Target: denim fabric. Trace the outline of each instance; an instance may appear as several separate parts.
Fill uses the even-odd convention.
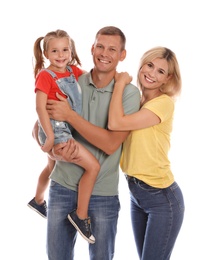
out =
[[[137,249],[140,260],[169,260],[177,237],[183,221],[184,213],[184,202],[182,193],[177,183],[175,182],[167,188],[162,189],[154,188],[135,178],[131,177],[127,177],[131,200],[131,213],[132,225]]]
[[[46,69],[45,70],[49,73],[50,73],[53,78],[61,91],[66,95],[69,103],[73,110],[80,114],[82,110],[82,96],[81,89],[76,80],[74,75],[73,75],[71,67],[68,66],[67,69],[71,72],[70,77],[67,77],[58,79],[53,71]],[[56,121],[52,119],[51,118],[51,122],[55,137],[55,141],[54,144],[57,144],[62,142],[66,142],[67,140],[72,138],[72,127],[68,124],[65,122]],[[42,129],[40,125],[39,126],[39,140],[42,146],[45,142],[46,136]]]
[[[47,242],[47,251],[49,260],[74,260],[74,248],[76,240],[77,232],[76,230],[67,218],[68,213],[75,209],[77,204],[77,192],[68,189],[60,185],[53,181],[51,181],[49,192],[48,211],[48,215],[47,219],[48,223]],[[98,196],[92,195],[90,200],[89,211],[89,215],[91,218],[92,228],[92,232],[96,240],[95,244],[89,244],[89,248],[90,260],[112,260],[114,255],[114,250],[115,238],[117,231],[117,224],[120,205],[118,196]]]

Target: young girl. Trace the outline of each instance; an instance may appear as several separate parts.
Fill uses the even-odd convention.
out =
[[[174,98],[180,93],[181,87],[181,79],[179,67],[175,54],[170,50],[164,47],[156,47],[146,52],[141,59],[138,74],[138,85],[142,91],[142,98],[141,109],[136,113],[129,115],[124,114],[122,103],[122,96],[126,84],[133,79],[126,73],[116,74],[115,79],[116,81],[112,98],[111,100],[108,125],[111,130],[124,131],[132,131],[124,143],[122,156],[120,161],[122,170],[126,175],[130,192],[131,200],[131,211],[132,225],[139,259],[144,260],[169,260],[183,221],[184,211],[184,203],[182,193],[171,171],[168,153],[170,146],[170,136],[172,129],[174,106]]]
[[[72,138],[72,128],[68,123],[53,120],[49,118],[46,108],[47,99],[52,99],[57,100],[56,92],[66,98],[73,110],[80,114],[82,107],[82,102],[81,89],[77,82],[78,76],[82,75],[83,71],[75,65],[82,65],[76,52],[74,42],[66,32],[62,30],[57,30],[49,33],[44,36],[37,39],[34,45],[35,66],[34,73],[36,80],[35,84],[36,100],[36,110],[38,115],[39,129],[39,134],[38,138],[41,145],[41,149],[45,152],[51,152],[53,146],[59,143],[67,142],[67,140]],[[76,142],[75,144],[78,150],[77,160],[76,164],[85,170],[79,182],[78,193],[77,209],[68,214],[68,219],[86,240],[90,243],[94,243],[95,239],[91,231],[90,217],[88,217],[88,207],[90,198],[100,167],[99,163],[95,157],[85,148],[81,144]],[[49,182],[49,177],[56,162],[48,157],[48,163],[42,172],[39,177],[35,197],[27,205],[46,218],[46,203],[44,200],[44,194]],[[50,64],[45,70],[44,68],[44,57],[49,60]],[[43,39],[43,52],[40,45]]]

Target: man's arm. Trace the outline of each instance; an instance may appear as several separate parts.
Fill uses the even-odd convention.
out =
[[[67,100],[59,95],[56,96],[60,99],[60,101],[48,100],[47,107],[48,112],[50,117],[56,120],[66,121],[81,135],[89,142],[103,151],[107,154],[111,154],[114,153],[126,138],[130,132],[124,131],[121,132],[117,131],[111,131],[94,125],[89,122],[82,117],[74,111],[72,110],[67,101]]]
[[[113,131],[102,128],[94,125],[89,122],[82,117],[80,115],[73,111],[72,110],[67,122],[70,124],[75,128],[77,132],[81,135],[89,142],[109,155],[115,152],[123,142],[125,140],[129,133],[128,131]]]

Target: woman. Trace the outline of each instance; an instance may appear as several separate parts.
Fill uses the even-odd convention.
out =
[[[141,57],[137,81],[142,93],[141,109],[136,113],[129,115],[124,114],[122,103],[122,97],[125,85],[132,80],[128,73],[117,73],[115,76],[115,86],[110,106],[108,127],[112,130],[121,131],[132,131],[124,143],[121,161],[121,169],[126,175],[130,192],[131,200],[131,211],[132,225],[139,259],[144,260],[169,260],[183,221],[184,211],[184,203],[182,193],[178,185],[175,181],[170,165],[168,154],[170,146],[170,136],[172,129],[175,97],[179,95],[181,90],[181,79],[179,67],[175,54],[170,50],[164,47],[157,47],[150,49]]]

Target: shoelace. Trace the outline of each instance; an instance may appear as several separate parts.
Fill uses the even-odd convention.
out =
[[[47,206],[46,202],[44,202],[43,206],[46,213],[47,215]]]
[[[85,227],[88,232],[90,231],[90,218],[88,218],[84,220]]]

